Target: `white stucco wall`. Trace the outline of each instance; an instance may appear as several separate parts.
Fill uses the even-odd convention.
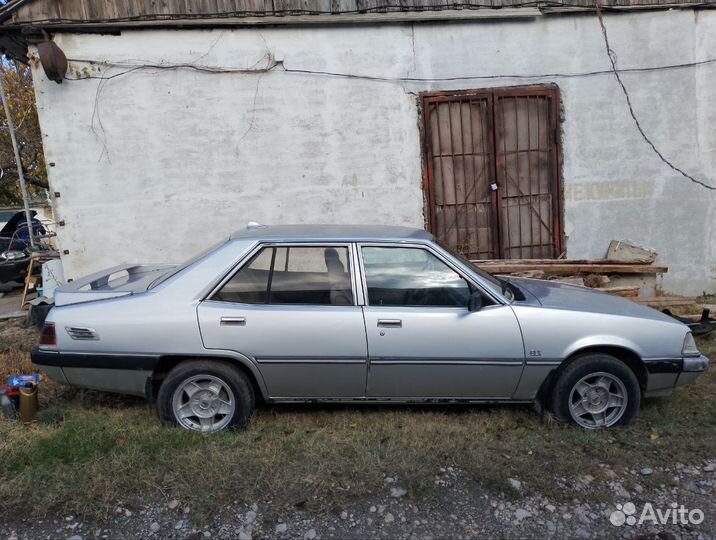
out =
[[[124,261],[178,261],[253,219],[267,223],[385,223],[423,226],[422,169],[417,92],[552,82],[559,84],[563,103],[564,199],[568,257],[602,257],[611,239],[630,240],[660,252],[660,262],[671,267],[663,283],[668,290],[689,294],[715,290],[714,195],[689,183],[660,162],[638,134],[612,76],[516,78],[426,83],[398,83],[281,72],[280,67],[266,74],[208,73],[189,70],[138,70],[109,80],[87,79],[56,84],[47,80],[39,67],[33,71],[52,188],[62,195],[55,200],[57,218],[67,221],[58,234],[68,278]],[[609,68],[595,15],[546,17],[516,21],[400,25],[123,32],[119,35],[58,35],[54,38],[69,58],[132,64],[178,64],[243,68],[265,65],[267,53],[289,68],[390,77],[448,78],[456,76],[590,72]],[[716,65],[623,75],[643,126],[667,157],[698,177],[714,183],[716,103],[710,98],[716,83]],[[714,48],[716,12],[671,11],[604,16],[622,69],[704,60]],[[127,68],[102,67],[101,76],[114,75]],[[88,65],[72,60],[70,78]]]

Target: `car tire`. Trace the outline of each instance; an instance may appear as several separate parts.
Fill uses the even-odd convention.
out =
[[[633,372],[625,363],[614,357],[606,354],[595,353],[583,355],[572,360],[557,376],[551,396],[551,409],[554,416],[558,421],[569,423],[587,429],[593,429],[630,424],[636,417],[640,408],[641,392],[638,380]]]
[[[160,386],[157,401],[160,418],[163,424],[169,426],[179,426],[191,431],[210,433],[226,429],[241,430],[247,427],[255,407],[255,396],[252,383],[240,369],[226,362],[205,360],[192,360],[180,363],[170,371]]]

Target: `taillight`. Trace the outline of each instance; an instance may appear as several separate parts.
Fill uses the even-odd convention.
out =
[[[57,345],[57,341],[54,323],[46,322],[43,327],[40,337],[39,341],[39,345]]]

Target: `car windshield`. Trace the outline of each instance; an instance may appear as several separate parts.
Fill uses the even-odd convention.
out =
[[[466,257],[445,244],[445,243],[437,239],[436,243],[444,250],[467,266],[476,273],[483,279],[486,286],[490,287],[491,291],[506,297],[511,301],[515,298],[513,292],[510,288],[507,281],[496,277],[480,268]]]
[[[151,289],[162,283],[205,257],[216,250],[229,240],[225,238],[220,241],[203,250],[189,259],[164,273],[153,281],[148,288]]]

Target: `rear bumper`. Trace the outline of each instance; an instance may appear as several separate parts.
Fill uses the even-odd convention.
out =
[[[117,370],[153,370],[159,360],[159,355],[140,354],[108,353],[67,352],[43,349],[36,347],[31,352],[32,362],[39,366],[55,366],[65,368],[79,368]]]
[[[73,386],[103,391],[142,396],[146,396],[147,382],[152,376],[153,370],[159,360],[157,355],[140,355],[64,352],[42,349],[35,347],[32,351],[31,356],[32,362],[43,369],[47,376],[56,382]]]

